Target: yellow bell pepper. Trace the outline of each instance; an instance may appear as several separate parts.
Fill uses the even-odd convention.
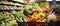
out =
[[[39,14],[40,13],[36,14],[33,14],[32,17],[33,18],[37,20],[38,20]]]
[[[37,22],[47,22],[47,20],[45,19],[41,20],[37,20]]]
[[[45,13],[39,13],[39,16],[43,15],[41,16],[45,17]]]
[[[13,20],[8,22],[11,22],[9,23],[16,24],[16,20]]]
[[[39,13],[39,20],[36,21],[39,22],[46,22],[46,19],[43,17],[45,17],[45,13]],[[41,17],[42,17],[42,18],[41,19]]]

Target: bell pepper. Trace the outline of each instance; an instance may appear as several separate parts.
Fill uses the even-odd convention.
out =
[[[30,16],[28,16],[27,22],[36,22],[36,20],[32,18],[31,14]]]
[[[14,24],[16,24],[16,20],[11,20],[13,21],[9,21],[9,23]]]
[[[26,16],[32,14],[32,11],[26,8],[23,10],[23,14]]]
[[[37,22],[46,22],[48,20],[44,19],[42,20],[37,20]]]
[[[28,19],[29,21],[27,22],[36,22],[36,20],[32,18]]]
[[[36,21],[38,22],[46,22],[45,15],[45,13],[40,13],[39,18],[40,19]]]
[[[35,10],[33,16],[32,14],[32,18],[38,20],[39,15],[40,17],[39,10]]]
[[[58,21],[60,22],[60,14],[58,17]]]
[[[34,14],[33,13],[32,18],[38,20],[39,15]]]

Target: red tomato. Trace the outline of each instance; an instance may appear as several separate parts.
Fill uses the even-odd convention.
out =
[[[47,8],[43,11],[46,13],[50,13],[51,11],[51,9],[50,8]]]
[[[58,17],[58,21],[60,21],[60,14]]]

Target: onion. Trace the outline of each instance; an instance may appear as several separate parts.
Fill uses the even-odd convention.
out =
[[[57,21],[56,15],[52,14],[50,15],[48,15],[47,19],[50,20]]]

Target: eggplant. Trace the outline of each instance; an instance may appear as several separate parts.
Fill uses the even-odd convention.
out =
[[[54,8],[53,6],[52,13],[57,14],[55,15],[60,15],[60,6],[55,6]],[[54,12],[55,12],[56,13],[54,13]]]

